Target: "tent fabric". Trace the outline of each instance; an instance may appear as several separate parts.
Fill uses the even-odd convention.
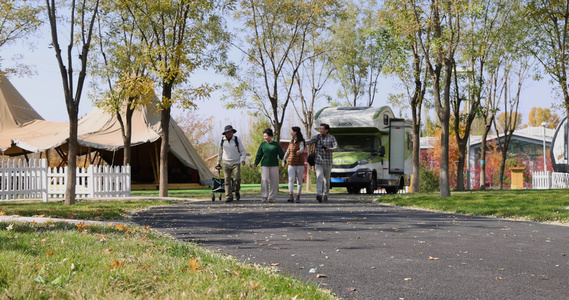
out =
[[[0,76],[0,149],[3,154],[10,155],[22,154],[26,151],[36,153],[59,147],[67,144],[69,135],[69,123],[45,121],[10,83],[6,77]],[[78,124],[78,141],[79,145],[87,148],[104,150],[113,152],[123,148],[123,142],[120,124],[115,116],[100,109],[96,108],[80,120]],[[185,166],[197,170],[202,184],[209,182],[213,176],[211,172],[178,125],[172,119],[169,126],[170,146],[170,152]],[[149,105],[133,112],[132,120],[132,131],[131,146],[135,147],[147,143],[154,143],[160,139],[161,129],[160,113],[151,109],[156,105]]]
[[[5,76],[0,75],[0,121],[0,133],[4,130],[20,127],[21,126],[28,122],[36,120],[44,120],[31,106],[8,80]]]
[[[120,124],[117,118],[100,109],[97,108],[80,120],[78,138],[79,144],[86,147],[111,151],[116,151],[123,148],[122,136]],[[186,166],[198,170],[202,184],[209,182],[214,176],[175,121],[171,119],[169,129],[169,138],[170,152],[182,162]],[[132,129],[131,146],[133,147],[147,143],[152,143],[158,141],[161,136],[161,124],[159,112],[152,109],[156,105],[149,105],[138,110],[134,111],[132,118]]]
[[[21,144],[26,144],[28,139],[33,139],[56,135],[61,131],[65,129],[67,125],[64,123],[45,121],[33,108],[16,89],[5,76],[0,75],[0,151],[4,152],[13,146],[13,140],[17,139],[21,140]],[[28,147],[35,148],[33,145]]]

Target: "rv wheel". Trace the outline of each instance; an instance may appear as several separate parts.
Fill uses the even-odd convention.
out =
[[[371,181],[369,184],[367,188],[366,186],[366,193],[369,194],[373,194],[377,188],[377,180],[375,176],[374,174]]]

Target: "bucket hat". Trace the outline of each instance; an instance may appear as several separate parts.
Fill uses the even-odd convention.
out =
[[[223,135],[225,135],[227,132],[232,131],[234,132],[232,133],[236,133],[236,130],[231,126],[233,125],[227,125],[227,127],[226,125],[222,134]]]

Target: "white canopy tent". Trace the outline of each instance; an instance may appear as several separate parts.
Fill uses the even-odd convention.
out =
[[[3,75],[0,79],[0,151],[6,155],[15,155],[27,153],[38,153],[57,148],[61,153],[65,152],[69,134],[69,125],[64,123],[45,121],[29,104],[10,83]],[[132,149],[131,162],[133,173],[133,181],[148,182],[157,182],[158,178],[157,164],[161,129],[159,113],[152,110],[153,105],[150,105],[134,112],[132,119],[132,134],[131,145]],[[123,143],[120,124],[115,116],[100,109],[95,109],[79,121],[78,132],[78,142],[81,148],[79,153],[88,153],[95,151],[109,164],[115,164],[122,163],[122,153]],[[210,182],[213,175],[175,121],[171,120],[169,129],[170,143],[169,172],[173,172],[169,178],[170,183],[199,182],[206,185]]]

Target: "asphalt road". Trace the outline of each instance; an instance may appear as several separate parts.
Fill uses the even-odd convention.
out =
[[[349,195],[333,194],[328,203],[317,203],[312,195],[304,196],[303,203],[287,203],[283,195],[273,204],[260,204],[260,198],[247,198],[231,203],[203,201],[149,209],[134,216],[135,222],[152,227],[181,240],[192,241],[221,253],[228,254],[243,262],[273,266],[298,278],[316,283],[344,299],[569,299],[569,227],[563,226],[416,210],[371,203],[372,197],[365,195]]]

